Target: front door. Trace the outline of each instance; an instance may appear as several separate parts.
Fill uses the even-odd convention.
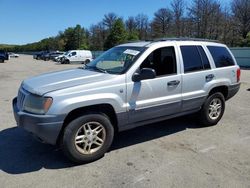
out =
[[[182,98],[181,91],[182,89],[181,76],[179,73],[179,66],[177,66],[176,62],[175,47],[172,46],[168,47],[159,48],[150,53],[150,54],[142,63],[138,69],[138,71],[143,68],[151,68],[155,70],[156,74],[156,78],[153,79],[143,80],[139,82],[132,82],[128,83],[127,88],[127,95],[129,118],[129,123],[134,123],[149,119],[152,119],[173,114],[181,111],[181,102]]]

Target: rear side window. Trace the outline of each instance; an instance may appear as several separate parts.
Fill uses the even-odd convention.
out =
[[[210,68],[210,65],[205,53],[202,47],[200,46],[180,46],[181,50],[183,59],[184,67],[184,71],[185,73],[189,72],[202,70]]]
[[[209,50],[214,60],[216,68],[217,67],[223,67],[235,65],[235,64],[231,55],[228,50],[224,47],[214,46],[207,46],[207,47]]]
[[[211,68],[210,65],[209,61],[205,53],[203,48],[201,46],[197,46],[198,49],[201,57],[204,69],[210,69]]]

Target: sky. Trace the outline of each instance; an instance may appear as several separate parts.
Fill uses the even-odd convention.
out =
[[[125,19],[129,16],[135,16],[141,13],[148,15],[151,20],[154,14],[159,8],[170,7],[170,0],[71,0],[73,1],[65,0],[0,0],[0,8],[1,12],[0,21],[0,44],[25,44],[39,41],[44,38],[58,35],[58,31],[64,31],[67,27],[71,27],[79,24],[85,28],[89,28],[93,24],[100,22],[107,13],[113,12]],[[230,0],[220,0],[220,2],[227,4]]]

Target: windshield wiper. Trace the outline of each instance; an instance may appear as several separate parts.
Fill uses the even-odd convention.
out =
[[[90,66],[85,64],[85,68],[93,69],[99,71],[99,72],[108,73],[107,70],[94,66]]]

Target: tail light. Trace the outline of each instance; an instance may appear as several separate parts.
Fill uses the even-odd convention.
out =
[[[237,70],[237,82],[239,82],[240,81],[241,71],[239,67]]]

